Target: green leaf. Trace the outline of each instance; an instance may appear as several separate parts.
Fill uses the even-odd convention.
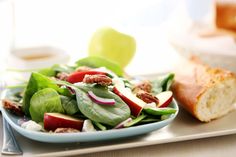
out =
[[[69,91],[65,88],[61,88],[55,83],[57,82],[39,73],[34,72],[32,73],[26,88],[25,91],[23,99],[23,111],[24,111],[26,115],[31,115],[29,114],[30,100],[33,95],[33,94],[42,89],[46,88],[50,88],[54,89],[59,93],[63,95],[69,96],[70,95]]]
[[[95,85],[94,87],[83,85],[85,86],[81,86],[76,89],[75,88],[76,92],[77,103],[80,111],[87,117],[91,120],[97,122],[109,125],[111,126],[115,126],[121,122],[127,119],[130,115],[130,110],[127,104],[124,103],[118,96],[104,88],[97,88]],[[97,96],[111,99],[115,99],[116,103],[112,106],[100,105],[94,102],[89,98],[87,93],[88,91],[92,91]]]
[[[155,95],[161,93],[161,92],[169,90],[170,87],[174,79],[174,74],[172,73],[162,76],[160,76],[160,77],[152,81],[151,82],[153,88],[152,89],[152,93]]]
[[[98,128],[103,131],[107,130],[107,128],[105,126],[98,122],[93,121],[92,123]]]
[[[60,98],[61,98],[61,102],[66,114],[68,115],[72,115],[76,114],[79,110],[78,108],[77,101],[72,98],[65,96],[61,95]]]
[[[166,114],[168,115],[163,115],[161,116],[161,120],[165,120],[169,118],[171,115],[172,114]]]
[[[51,77],[56,75],[55,69],[54,71],[52,68],[43,68],[45,69],[41,69],[37,72],[43,75]]]
[[[47,88],[40,90],[33,95],[30,101],[30,107],[29,109],[32,120],[36,121],[37,122],[43,122],[44,114],[44,113],[51,112],[64,113],[64,110],[61,104],[60,96],[57,92],[57,91],[51,88]]]
[[[156,116],[159,115],[165,115],[172,114],[176,112],[176,109],[168,107],[164,108],[144,108],[144,111],[148,114]]]
[[[115,74],[119,76],[123,76],[123,69],[116,63],[106,59],[106,58],[94,56],[90,56],[92,57],[88,57],[78,60],[76,63],[78,67],[81,66],[87,66],[93,68],[105,67],[106,68],[110,70],[115,73]]]
[[[154,118],[146,118],[142,120],[141,119],[140,123],[149,123],[161,121],[160,119]]]
[[[142,120],[145,118],[147,117],[145,116],[148,116],[143,114],[139,116],[131,121],[131,122],[124,124],[124,127],[129,127],[133,126],[137,124]]]
[[[60,64],[56,64],[54,65],[53,65],[51,69],[52,69],[56,72],[60,72],[71,73],[75,71],[75,68],[71,66]]]

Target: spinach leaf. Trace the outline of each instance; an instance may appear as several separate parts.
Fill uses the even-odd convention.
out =
[[[85,86],[79,86],[76,90],[75,88],[76,92],[77,103],[80,111],[87,117],[93,121],[112,126],[115,126],[121,122],[127,119],[130,115],[130,110],[127,104],[126,104],[116,95],[104,88],[99,88],[95,86],[92,86],[94,87],[83,85]],[[87,92],[91,91],[96,95],[100,97],[109,98],[115,99],[116,102],[114,106],[112,106],[100,105],[94,102],[89,98]]]
[[[51,69],[52,69],[56,72],[60,72],[71,73],[75,71],[75,68],[71,66],[60,64],[56,64],[54,65],[53,65]]]
[[[51,112],[64,113],[64,110],[61,104],[60,96],[57,92],[57,91],[51,88],[46,88],[36,92],[32,97],[30,101],[30,106],[29,110],[32,120],[36,121],[37,122],[43,122],[44,114],[44,113]]]
[[[169,90],[170,87],[174,79],[174,75],[175,74],[172,73],[162,76],[155,80],[151,81],[152,87],[153,87],[152,89],[152,93],[155,95],[161,93],[161,92]]]
[[[30,100],[34,93],[35,93],[39,90],[46,88],[50,88],[54,89],[59,93],[63,95],[69,96],[70,94],[70,92],[65,88],[61,88],[55,83],[57,82],[39,73],[34,72],[32,73],[26,88],[25,91],[23,99],[23,110],[26,115],[31,115],[29,114]]]
[[[110,70],[112,71],[119,76],[123,76],[123,69],[116,63],[101,57],[93,56],[89,57],[88,57],[78,60],[76,63],[78,67],[81,66],[86,66],[94,68],[105,67]]]
[[[104,131],[107,130],[106,126],[105,126],[98,122],[93,121],[92,123],[96,126],[94,127],[96,127],[100,130]]]
[[[60,97],[62,105],[64,109],[66,114],[70,115],[74,115],[75,114],[79,111],[77,103],[77,101],[72,98],[65,96],[61,95]]]
[[[148,114],[155,116],[161,115],[165,115],[172,114],[176,112],[176,109],[168,107],[164,107],[166,108],[144,108],[144,111]]]
[[[41,69],[37,72],[43,75],[51,77],[56,75],[56,71],[51,68],[43,68],[45,69]]]
[[[51,76],[55,76],[57,74],[55,73],[61,72],[70,73],[76,70],[75,69],[75,68],[71,66],[59,64],[56,64],[51,67],[49,68],[44,68],[39,70],[38,73],[43,74],[43,75],[51,77]]]
[[[148,116],[144,114],[141,115],[134,119],[132,121],[125,124],[124,123],[124,127],[129,127],[133,126],[137,124],[145,118]]]

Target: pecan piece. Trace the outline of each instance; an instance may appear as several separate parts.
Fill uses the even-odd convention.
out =
[[[133,88],[133,92],[136,93],[141,90],[144,91],[148,92],[146,93],[151,93],[152,89],[152,86],[150,82],[148,81],[144,81],[138,84]]]
[[[77,72],[88,71],[92,69],[93,68],[91,68],[87,66],[81,66],[76,69]]]
[[[79,130],[72,128],[58,128],[53,132],[56,133],[74,133],[81,132]]]
[[[70,74],[68,74],[64,72],[59,72],[58,74],[57,72],[56,78],[60,80],[64,80],[63,81],[67,80],[67,79],[69,75]]]
[[[16,115],[21,116],[25,114],[23,112],[20,104],[16,102],[12,101],[8,99],[3,99],[2,101],[3,107]]]
[[[152,103],[153,102],[157,104],[159,103],[159,102],[158,98],[153,95],[152,94],[145,91],[140,91],[135,95],[142,100],[147,103]]]
[[[85,75],[84,79],[83,80],[84,83],[88,83],[91,84],[95,83],[99,84],[103,86],[107,86],[112,84],[112,79],[109,77],[105,75],[97,74],[99,75]]]

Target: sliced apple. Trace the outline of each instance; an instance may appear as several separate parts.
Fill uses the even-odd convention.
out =
[[[164,107],[166,107],[172,102],[173,98],[173,93],[170,91],[164,91],[166,92],[162,92],[156,95],[156,96],[159,100],[159,102],[157,106],[157,107],[161,107],[159,108]]]
[[[135,96],[132,92],[128,90],[124,87],[120,86],[116,86],[113,88],[113,92],[119,96],[129,107],[131,111],[131,114],[134,116],[139,116],[142,110],[146,103],[140,99]]]
[[[47,130],[51,130],[53,131],[57,129],[58,128],[73,128],[81,131],[83,126],[83,120],[78,119],[70,116],[59,113],[45,113],[44,116],[44,128]]]

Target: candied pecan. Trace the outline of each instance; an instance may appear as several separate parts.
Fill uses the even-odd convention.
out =
[[[3,99],[2,101],[3,107],[16,115],[21,116],[25,114],[23,112],[20,104],[16,102],[12,101],[8,99]]]
[[[142,100],[147,103],[150,103],[154,102],[154,103],[158,104],[159,102],[158,98],[153,95],[152,94],[145,91],[141,91],[141,90],[135,95]]]
[[[105,86],[111,85],[112,83],[112,79],[109,77],[105,75],[98,74],[96,75],[85,75],[84,79],[83,80],[84,83],[91,83],[89,84],[95,83]]]
[[[74,133],[81,132],[79,130],[72,128],[58,128],[53,132],[56,133]]]
[[[87,66],[81,66],[77,68],[76,71],[79,72],[84,71],[88,71],[92,69],[93,68],[91,68]]]
[[[136,93],[141,90],[144,91],[149,92],[147,93],[151,93],[152,87],[151,83],[148,81],[144,81],[138,84],[133,88],[133,92]]]
[[[69,75],[70,74],[68,74],[64,72],[59,72],[58,74],[57,72],[56,78],[60,80],[64,80],[63,81],[67,80],[67,79]]]

